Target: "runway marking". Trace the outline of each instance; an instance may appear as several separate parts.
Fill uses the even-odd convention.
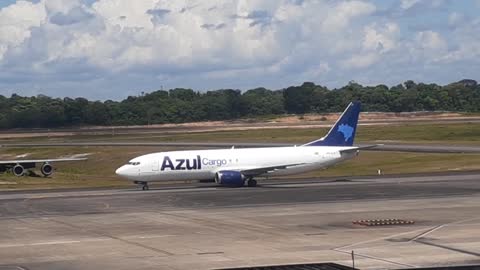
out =
[[[401,266],[404,266],[412,268],[418,268],[418,266],[404,263],[401,263],[390,260],[377,257],[363,254],[358,253],[354,253],[355,256],[371,259],[380,261],[384,262]],[[351,253],[351,251],[345,251],[333,249],[335,251],[350,255]]]
[[[450,247],[445,245],[432,243],[432,242],[421,240],[415,240],[416,243],[420,243],[423,244],[440,248],[465,254],[471,255],[476,257],[480,257],[480,253],[470,251],[461,249],[460,248]]]
[[[0,265],[0,270],[3,269],[8,269],[6,270],[11,269],[26,270],[27,270],[29,269],[21,266],[15,265]]]
[[[213,255],[224,254],[224,252],[220,251],[216,251],[218,252],[202,252],[196,254],[198,255]]]
[[[479,253],[469,251],[438,244],[433,243],[426,241],[419,240],[419,239],[444,227],[455,225],[465,222],[475,220],[479,220],[480,218],[476,217],[477,218],[466,219],[436,226],[425,231],[422,229],[415,230],[401,233],[373,239],[335,248],[331,250],[348,254],[351,254],[351,250],[345,250],[345,249],[360,245],[398,237],[407,234],[423,231],[422,233],[409,240],[409,242],[415,241],[414,242],[437,247],[461,253],[479,257],[480,255]],[[384,259],[377,257],[363,254],[355,253],[356,256],[358,256],[372,259],[386,262],[409,267],[416,267],[418,266],[410,265],[406,264]]]
[[[0,244],[0,248],[23,247],[33,246],[52,245],[71,244],[88,242],[107,241],[111,239],[105,238],[91,238],[93,239],[73,240],[56,241],[40,242],[33,243],[17,244]]]
[[[196,191],[194,192],[214,191],[220,189],[217,187],[211,187],[201,188],[195,187],[197,188],[187,188],[169,189],[165,189],[151,190],[147,192],[143,192],[135,190],[112,190],[108,192],[99,192],[94,190],[90,191],[72,191],[57,193],[58,192],[53,193],[33,194],[16,193],[10,194],[0,194],[0,200],[32,199],[59,198],[66,198],[64,197],[73,198],[91,197],[98,196],[105,196],[128,195],[136,194],[141,195],[145,195],[157,193],[172,193],[189,192]]]
[[[480,218],[476,217],[476,218],[465,219],[448,223],[442,224],[434,227],[415,237],[410,240],[409,242],[416,241],[421,238],[436,231],[445,227],[458,225],[462,223],[471,221],[475,220],[479,220]]]
[[[139,194],[188,192],[215,191],[221,188],[217,186],[204,186],[200,185],[178,186],[169,186],[144,192],[134,189],[87,190],[83,190],[77,191],[73,190],[48,192],[42,193],[11,193],[9,192],[0,194],[0,200],[19,199],[25,199],[23,198],[34,199],[72,197],[105,196],[109,196],[129,194]],[[347,185],[378,184],[387,183],[398,183],[396,182],[409,183],[438,182],[451,181],[452,175],[440,175],[435,177],[429,176],[411,176],[372,178],[355,178],[351,179],[347,182],[330,181],[326,181],[322,179],[318,179],[308,182],[300,182],[303,180],[291,180],[286,182],[281,180],[277,182],[272,181],[262,185],[267,189],[276,187],[277,188],[307,187],[318,186]],[[479,174],[468,174],[464,175],[457,175],[455,180],[474,180],[480,178]],[[225,193],[229,189],[223,189]]]
[[[423,227],[422,229],[418,229],[401,233],[391,235],[382,237],[359,242],[348,245],[343,246],[335,248],[334,250],[340,250],[348,248],[352,248],[352,247],[364,244],[380,241],[389,239],[412,233],[421,232],[425,230]]]
[[[37,242],[31,243],[17,244],[19,243],[11,244],[0,244],[0,248],[24,247],[31,246],[55,245],[70,244],[93,242],[108,241],[112,240],[112,237],[106,237],[102,238],[95,238],[76,240],[63,240],[55,241]],[[123,239],[149,239],[160,238],[176,236],[177,235],[154,235],[150,236],[134,236],[122,238]]]
[[[408,242],[414,242],[436,247],[452,251],[457,252],[464,254],[471,255],[476,257],[480,257],[480,253],[470,251],[445,245],[433,243],[430,241],[421,240],[421,238],[425,237],[425,236],[445,227],[453,226],[457,226],[461,224],[462,223],[480,219],[480,218],[473,218],[469,219],[466,219],[453,222],[440,225],[433,228],[415,237]]]
[[[67,222],[57,220],[53,218],[46,218],[49,220],[53,222],[67,226],[81,231],[90,233],[105,237],[122,242],[126,244],[134,245],[146,249],[165,255],[175,255],[172,253],[156,248],[143,244],[139,243],[129,240],[111,235],[104,232],[100,232],[92,230],[85,229],[85,228],[74,225]]]
[[[443,225],[439,225],[432,228],[420,234],[409,240],[409,242],[416,241],[421,238],[431,233],[444,227],[445,225],[444,223]]]
[[[176,236],[178,235],[152,235],[150,236],[132,236],[122,238],[124,239],[147,239],[162,238]]]
[[[374,242],[382,240],[386,240],[392,238],[419,231],[423,231],[425,229],[418,229],[420,230],[415,230],[401,233],[388,236],[384,237],[377,238],[365,241],[363,241],[348,245],[339,247],[333,249],[331,250],[347,254],[351,254],[352,250],[344,250],[347,248],[351,248],[358,245]],[[385,259],[382,258],[369,255],[357,253],[355,253],[355,256],[357,256],[366,258],[376,260],[393,264],[401,266],[412,267],[418,267],[418,266],[407,264]]]

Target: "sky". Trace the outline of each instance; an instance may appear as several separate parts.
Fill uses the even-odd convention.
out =
[[[353,80],[364,85],[385,84],[391,86],[410,80],[429,83],[445,84],[466,78],[479,79],[480,61],[480,0],[355,0],[351,1],[333,0],[110,0],[44,0],[24,1],[0,0],[0,95],[8,96],[14,93],[30,96],[41,94],[57,97],[83,97],[102,100],[110,99],[117,100],[143,92],[180,87],[203,91],[227,88],[245,90],[260,87],[279,89],[307,81],[333,88],[342,86]]]

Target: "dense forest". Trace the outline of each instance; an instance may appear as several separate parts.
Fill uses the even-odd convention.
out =
[[[443,86],[432,84],[417,83],[410,81],[389,88],[385,85],[363,86],[353,81],[341,88],[331,90],[325,87],[309,82],[274,91],[263,88],[258,88],[245,91],[226,89],[203,92],[196,92],[190,89],[177,88],[168,91],[160,90],[137,96],[131,96],[121,101],[90,101],[84,98],[53,98],[42,95],[31,97],[24,97],[14,94],[10,98],[0,95],[0,128],[32,128],[41,127],[45,128],[90,125],[136,125],[234,119],[242,117],[253,117],[291,113],[295,114],[337,112],[342,111],[348,102],[359,99],[363,105],[363,111],[403,112],[414,111],[447,111],[480,112],[480,87],[475,80],[463,80]]]

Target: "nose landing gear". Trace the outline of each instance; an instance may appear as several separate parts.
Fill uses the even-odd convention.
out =
[[[142,189],[142,190],[146,191],[144,190],[149,190],[148,182],[138,181],[134,181],[134,183],[140,185]]]

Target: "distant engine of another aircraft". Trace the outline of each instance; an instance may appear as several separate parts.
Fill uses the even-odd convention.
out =
[[[215,178],[215,182],[218,184],[226,186],[237,187],[243,186],[245,182],[245,176],[241,173],[237,171],[220,171],[216,173]]]

